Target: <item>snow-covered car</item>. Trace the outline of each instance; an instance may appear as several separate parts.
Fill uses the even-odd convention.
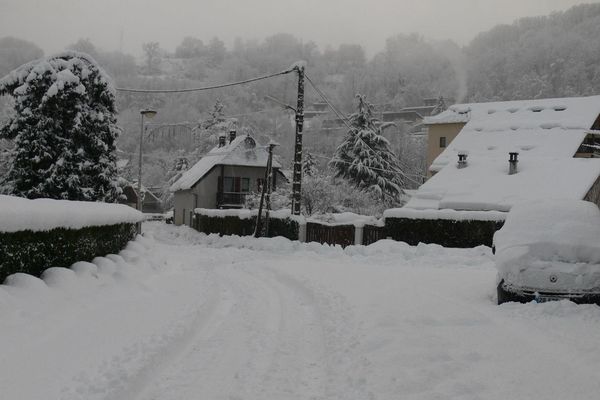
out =
[[[516,204],[510,211],[503,227],[494,235],[495,259],[498,272],[497,288],[498,304],[511,301],[520,302],[534,301],[541,302],[553,300],[568,299],[577,303],[595,303],[600,305],[600,209],[593,203],[580,200],[554,200]]]

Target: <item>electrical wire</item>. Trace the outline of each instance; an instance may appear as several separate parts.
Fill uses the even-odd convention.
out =
[[[125,88],[116,88],[116,91],[120,92],[137,93],[184,93],[202,91],[210,90],[234,86],[241,85],[257,81],[268,79],[274,77],[284,75],[292,72],[296,69],[291,69],[285,70],[280,72],[253,78],[241,81],[233,82],[228,83],[202,87],[182,89],[147,89]]]

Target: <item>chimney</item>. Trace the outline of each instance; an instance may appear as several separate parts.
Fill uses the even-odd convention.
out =
[[[219,137],[218,147],[224,147],[226,144],[226,138],[225,134],[220,134]]]
[[[520,154],[517,152],[509,152],[509,175],[512,175],[517,173],[518,154]]]
[[[458,152],[458,159],[457,168],[460,169],[465,168],[467,165],[467,153],[465,152]]]
[[[236,139],[236,131],[235,129],[231,129],[229,132],[229,143],[230,143],[234,140]]]

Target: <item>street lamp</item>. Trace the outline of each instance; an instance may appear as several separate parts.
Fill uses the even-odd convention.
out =
[[[141,129],[140,134],[139,153],[138,173],[137,192],[137,207],[138,211],[142,212],[142,184],[141,186],[142,178],[142,159],[143,145],[144,127],[145,129],[144,120],[144,116],[148,119],[152,119],[157,113],[156,111],[148,109],[140,110],[141,120]],[[138,234],[141,234],[141,223],[137,225]]]

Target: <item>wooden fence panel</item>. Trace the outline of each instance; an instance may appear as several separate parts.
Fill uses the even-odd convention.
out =
[[[387,238],[385,232],[385,227],[381,226],[369,225],[365,225],[363,229],[363,236],[362,245],[369,245],[378,241],[379,240]]]
[[[321,224],[313,222],[307,222],[306,233],[306,242],[313,242],[326,243],[332,245],[337,244],[343,247],[354,244],[355,233],[355,229],[353,225],[338,225],[334,226]]]

